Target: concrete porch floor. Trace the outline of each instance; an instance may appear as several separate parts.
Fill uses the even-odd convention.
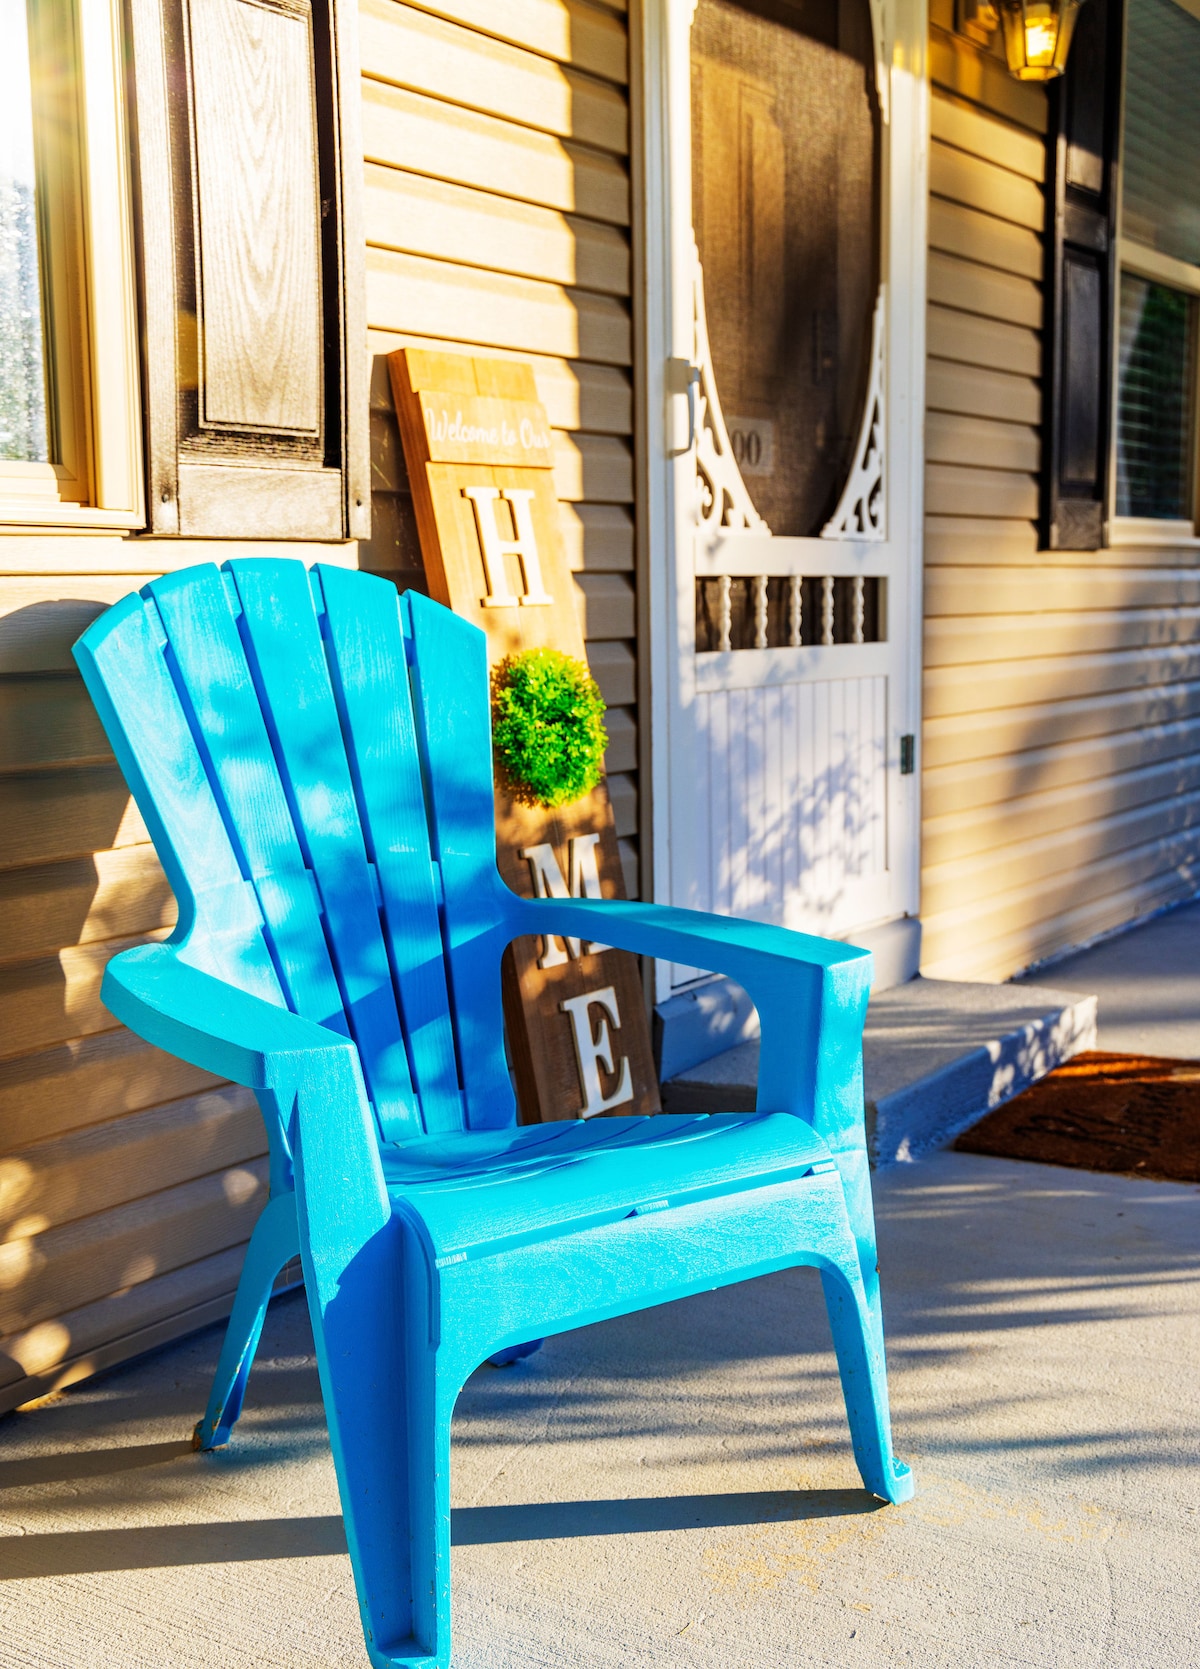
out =
[[[619,1669],[635,1666],[1018,1666],[1185,1669],[1200,1661],[1195,1602],[1200,1533],[1200,1190],[946,1153],[876,1175],[897,1448],[916,1468],[917,1498],[901,1509],[881,1506],[857,1486],[815,1275],[796,1270],[558,1338],[514,1370],[480,1369],[459,1400],[454,1446],[456,1669]],[[186,1438],[203,1404],[221,1333],[216,1328],[0,1421],[0,1662],[8,1669],[335,1669],[365,1664],[302,1295],[274,1304],[236,1443],[216,1456],[192,1455]]]
[[[1032,972],[1030,981],[1071,987],[1098,995],[1099,1049],[1189,1059],[1200,1057],[1200,901],[1167,910],[1136,927]]]

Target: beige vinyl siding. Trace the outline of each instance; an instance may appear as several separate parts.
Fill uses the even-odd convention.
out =
[[[1114,548],[1092,553],[1042,551],[1036,534],[1040,457],[1045,94],[1008,78],[1000,58],[952,35],[949,0],[934,0],[931,33],[932,104],[927,408],[922,879],[923,972],[940,977],[998,979],[1198,889],[1200,871],[1200,568],[1191,549]]]
[[[638,775],[629,170],[628,31],[622,8],[576,0],[507,0],[499,6],[464,0],[414,6],[395,0],[362,0],[363,125],[366,160],[367,307],[374,366],[372,389],[373,535],[362,564],[406,584],[421,584],[421,561],[384,357],[395,346],[418,345],[520,358],[530,363],[556,435],[556,480],[566,552],[576,580],[591,667],[609,706],[609,785],[629,891],[638,892]]]
[[[8,535],[0,536],[0,1412],[228,1314],[250,1231],[267,1194],[264,1127],[252,1096],[145,1044],[116,1023],[99,998],[104,967],[119,950],[170,931],[176,905],[70,655],[70,645],[92,618],[164,567],[254,553],[345,560],[346,547]]]
[[[97,613],[164,567],[259,553],[344,561],[354,547],[127,540],[113,535],[28,536],[0,534],[0,1412],[229,1313],[249,1232],[266,1197],[265,1136],[253,1097],[149,1047],[114,1022],[98,996],[105,963],[124,947],[170,930],[176,906],[70,656],[70,643]],[[564,538],[577,579],[594,671],[610,703],[610,781],[631,886],[636,887],[637,741],[635,694],[626,65],[626,22],[615,9],[556,0],[459,1],[453,9],[363,0],[362,30],[370,346],[377,356],[407,340],[529,357],[555,429]],[[421,569],[383,360],[377,357],[372,388],[375,534],[362,563],[409,584]]]

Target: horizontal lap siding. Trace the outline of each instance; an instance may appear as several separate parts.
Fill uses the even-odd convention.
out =
[[[416,6],[393,0],[362,0],[363,124],[366,159],[367,297],[372,354],[373,536],[363,564],[404,584],[421,583],[421,560],[386,369],[385,354],[405,344],[493,354],[529,362],[555,432],[555,479],[567,558],[575,574],[590,664],[609,706],[609,784],[629,889],[638,891],[638,764],[629,167],[628,30],[622,9],[578,0],[506,0],[502,7],[471,0]]]
[[[146,1045],[116,1023],[99,998],[104,966],[117,951],[170,930],[175,903],[70,656],[70,644],[101,609],[144,582],[145,573],[4,575],[5,555],[19,546],[0,537],[0,1411],[227,1314],[249,1234],[266,1195],[264,1130],[253,1097]],[[225,547],[192,549],[184,560],[222,560]],[[74,549],[86,569],[92,541],[80,538]],[[108,561],[131,548],[110,543],[103,548]],[[288,548],[313,560],[316,550]]]
[[[1088,554],[1038,549],[1045,101],[1040,89],[1012,82],[998,59],[951,35],[950,6],[937,0],[933,8],[925,592],[922,902],[925,972],[940,977],[999,978],[1195,890],[1200,881],[1200,580],[1191,551],[1116,548]]]

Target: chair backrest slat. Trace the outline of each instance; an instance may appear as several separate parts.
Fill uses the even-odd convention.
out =
[[[164,625],[174,672],[212,781],[222,801],[231,836],[257,895],[288,1006],[303,1017],[350,1035],[342,999],[319,919],[318,901],[301,851],[236,623],[237,605],[225,578],[214,566],[167,575],[147,587]]]
[[[233,844],[211,783],[207,764],[164,658],[165,639],[157,607],[136,594],[123,598],[90,629],[76,647],[77,658],[120,765],[150,833],[180,909],[176,938],[187,938],[184,954],[193,964],[281,1007],[288,1006],[264,933],[263,916]]]
[[[400,600],[389,581],[323,565],[314,571],[323,601],[327,656],[348,750],[367,851],[378,875],[388,951],[401,1001],[401,1017],[427,1132],[462,1129],[463,1109],[428,828],[428,816],[413,718]]]
[[[496,882],[495,820],[486,645],[481,631],[417,593],[408,592],[403,600],[413,644],[413,700],[429,792],[431,840],[444,880],[443,915],[467,1121],[472,1128],[501,1128],[513,1122],[516,1107],[503,1046],[502,1006],[499,964],[490,949],[481,957],[473,942],[495,926],[493,901]]]
[[[318,887],[327,941],[368,1088],[385,1140],[400,1140],[421,1130],[373,880],[307,570],[292,559],[255,559],[228,563],[241,607],[240,633],[301,847]]]

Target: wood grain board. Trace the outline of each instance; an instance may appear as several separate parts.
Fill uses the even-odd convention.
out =
[[[482,346],[503,346],[563,358],[583,358],[618,366],[630,363],[632,334],[628,310],[621,300],[585,291],[572,291],[558,285],[372,248],[367,257],[367,317],[369,326],[382,329],[393,319],[402,319],[416,334],[449,338],[457,333]]]
[[[320,212],[310,14],[302,3],[279,10],[241,0],[207,0],[191,8],[191,47],[194,60],[194,110],[200,228],[204,422],[314,435],[320,430],[322,391],[319,235]],[[253,256],[264,245],[275,253],[269,265]]]
[[[17,1147],[0,1155],[0,1240],[18,1240],[189,1181],[261,1158],[267,1150],[263,1123],[252,1092],[232,1085],[209,1093],[115,1117],[103,1123]]]
[[[245,1252],[245,1244],[238,1244],[179,1268],[135,1284],[0,1338],[0,1410],[5,1412],[33,1398],[82,1379],[104,1368],[228,1316]]]
[[[138,203],[149,525],[155,534],[232,539],[332,540],[369,537],[366,363],[361,351],[364,237],[356,4],[345,0],[129,0],[127,48],[137,120],[131,134]]]
[[[489,0],[422,0],[419,9],[504,41],[618,83],[627,80],[627,32],[617,18],[595,6],[574,0],[505,0],[501,9]]]
[[[0,1332],[6,1334],[56,1316],[62,1311],[64,1293],[70,1293],[75,1304],[86,1304],[246,1240],[268,1194],[268,1161],[257,1159],[236,1168],[195,1178],[185,1183],[27,1237],[0,1243]]]
[[[489,349],[490,354],[531,365],[539,398],[555,430],[582,430],[626,436],[631,435],[633,399],[630,373],[626,369],[552,356],[531,356],[517,349]],[[367,344],[374,358],[371,398],[371,411],[395,423],[394,405],[385,355],[401,347],[415,347],[430,351],[463,352],[461,343],[391,329],[370,331]]]
[[[582,661],[586,651],[573,578],[564,557],[554,471],[556,451],[530,366],[517,361],[403,348],[388,358],[430,593],[486,632],[492,666],[513,652],[550,645]],[[508,1031],[523,1119],[531,1121],[608,1112],[656,1112],[659,1104],[637,959],[620,951],[552,940],[519,940],[509,952],[504,991]],[[594,879],[603,897],[624,897],[617,819],[603,783],[581,801],[557,811],[522,805],[497,789],[498,862],[506,883],[526,897],[552,889],[588,889],[588,857],[595,855]],[[627,719],[613,728],[618,746],[632,726]],[[623,596],[633,596],[622,576],[614,576]],[[604,587],[598,588],[598,606],[605,607]]]
[[[470,265],[477,261],[481,248],[487,248],[491,270],[614,294],[630,294],[630,253],[627,239],[615,228],[463,185],[369,162],[366,171],[366,207],[374,246]]]

